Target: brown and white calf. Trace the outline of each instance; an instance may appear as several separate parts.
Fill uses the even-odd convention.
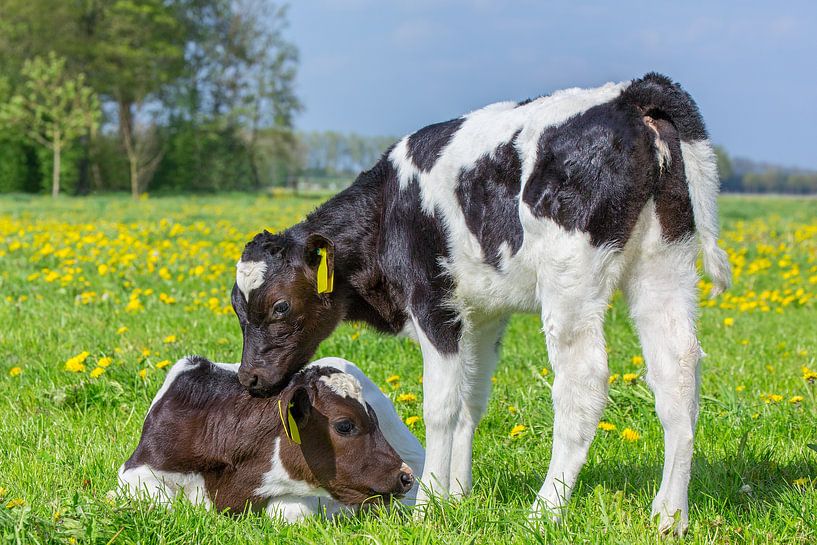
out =
[[[428,126],[398,141],[373,168],[298,224],[278,234],[262,233],[246,246],[238,266],[232,300],[245,337],[239,379],[250,390],[263,395],[298,371],[341,320],[362,320],[385,332],[407,332],[417,338],[422,349],[427,456],[422,482],[433,495],[463,494],[470,490],[473,433],[487,405],[500,342],[509,316],[515,312],[539,312],[554,378],[552,393],[555,414],[551,462],[531,515],[558,514],[567,501],[585,459],[607,399],[609,376],[603,323],[614,289],[623,289],[640,338],[657,412],[665,431],[665,469],[653,507],[662,531],[684,532],[688,523],[688,488],[698,407],[699,345],[695,329],[698,298],[696,260],[699,249],[716,290],[726,289],[731,278],[727,258],[718,245],[717,193],[719,184],[715,155],[696,104],[679,85],[656,73],[643,78],[589,89],[568,89],[527,101],[497,103],[443,123]]]
[[[421,472],[425,452],[401,420],[388,398],[354,365],[338,358],[326,358],[313,363],[297,374],[276,396],[265,398],[252,397],[236,380],[238,364],[216,364],[195,355],[176,362],[150,407],[137,449],[119,471],[119,490],[130,495],[146,495],[158,503],[169,504],[177,495],[219,510],[242,511],[248,507],[290,521],[314,514],[335,514],[363,504],[388,502],[392,497],[412,497],[417,493],[411,466]]]

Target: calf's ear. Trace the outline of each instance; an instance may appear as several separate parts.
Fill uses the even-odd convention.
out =
[[[334,279],[334,260],[335,252],[334,243],[329,239],[318,233],[308,235],[305,247],[305,261],[312,270],[316,272],[317,288],[318,293],[330,293],[333,291]]]
[[[307,423],[311,410],[311,403],[308,392],[303,386],[298,386],[288,395],[278,400],[278,409],[285,434],[291,441],[297,444],[301,444],[301,432]]]
[[[239,289],[237,284],[234,284],[231,294],[231,303],[242,327],[247,323],[247,303]]]

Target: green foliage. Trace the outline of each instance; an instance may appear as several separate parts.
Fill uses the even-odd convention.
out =
[[[23,81],[20,91],[9,99],[0,109],[0,124],[16,126],[28,139],[52,151],[53,185],[53,196],[59,192],[61,154],[63,149],[79,136],[95,130],[99,113],[99,103],[92,89],[86,85],[83,73],[72,77],[66,70],[66,60],[51,52],[47,58],[36,57],[25,62],[21,71]]]

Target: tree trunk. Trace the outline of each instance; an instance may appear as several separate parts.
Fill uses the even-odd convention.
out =
[[[139,197],[138,166],[138,155],[135,146],[132,119],[131,103],[127,101],[119,101],[118,108],[120,131],[123,143],[129,164],[130,181],[132,196],[136,201]]]
[[[52,184],[52,197],[55,198],[59,195],[60,185],[61,151],[61,143],[59,134],[57,134],[52,145],[53,155]]]

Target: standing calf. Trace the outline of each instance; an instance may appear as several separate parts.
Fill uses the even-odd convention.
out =
[[[335,357],[317,361],[298,373],[275,397],[253,398],[236,379],[237,364],[216,364],[196,356],[180,360],[171,370],[148,411],[139,445],[119,472],[120,489],[131,494],[147,493],[156,502],[170,503],[177,494],[219,510],[265,509],[269,514],[292,521],[311,514],[339,512],[350,506],[387,501],[393,496],[413,495],[414,477],[404,458],[421,471],[425,452],[400,419],[389,400],[355,365]]]
[[[428,126],[398,141],[374,167],[300,223],[279,234],[262,233],[247,245],[238,264],[232,300],[245,337],[239,379],[251,391],[264,395],[305,365],[320,342],[343,320],[362,320],[387,333],[408,332],[418,339],[423,355],[424,409],[428,453],[422,482],[433,495],[463,494],[471,488],[472,435],[486,408],[502,335],[512,312],[539,312],[555,377],[552,392],[555,413],[552,454],[546,479],[533,506],[533,515],[558,514],[568,500],[607,401],[608,371],[603,324],[608,304],[616,287],[624,290],[642,345],[657,412],[665,431],[665,462],[661,485],[652,507],[662,531],[684,532],[688,524],[687,494],[698,405],[699,344],[696,335],[698,249],[718,291],[727,288],[730,278],[728,260],[718,245],[716,157],[694,100],[679,86],[658,73],[640,79],[591,89],[568,89],[529,101],[496,103],[453,120]]]

